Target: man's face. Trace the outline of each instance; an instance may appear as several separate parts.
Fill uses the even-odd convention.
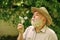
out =
[[[31,24],[35,27],[41,27],[46,24],[46,19],[43,15],[38,13],[39,12],[34,12],[33,16],[31,20]]]

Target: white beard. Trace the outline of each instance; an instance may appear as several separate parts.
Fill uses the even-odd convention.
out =
[[[31,22],[32,26],[36,27],[40,27],[42,25],[43,21],[39,19],[35,19],[34,21],[32,20]]]

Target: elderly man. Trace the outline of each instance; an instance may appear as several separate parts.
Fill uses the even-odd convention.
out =
[[[19,32],[19,36],[18,36],[17,40],[58,40],[56,35],[54,31],[47,26],[50,26],[52,23],[52,19],[47,10],[45,7],[35,8],[37,7],[33,7],[31,8],[33,15],[33,16],[31,20],[31,22],[32,26],[27,27],[27,28],[24,33],[24,26],[22,24],[18,24],[18,28],[17,28]]]

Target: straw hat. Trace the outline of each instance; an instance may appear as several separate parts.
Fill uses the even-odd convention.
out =
[[[45,7],[35,8],[37,7],[32,7],[31,9],[32,13],[37,12],[38,12],[46,17],[47,21],[47,24],[48,26],[52,24],[52,19],[47,10]]]

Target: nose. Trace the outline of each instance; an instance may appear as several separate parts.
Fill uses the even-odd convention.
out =
[[[34,18],[31,19],[34,20]]]
[[[31,20],[34,20],[35,18],[35,16],[33,16]]]
[[[34,18],[31,19],[34,20]]]
[[[36,19],[40,17],[39,16],[35,16],[32,18]]]
[[[33,21],[36,19],[34,18],[30,19]]]

